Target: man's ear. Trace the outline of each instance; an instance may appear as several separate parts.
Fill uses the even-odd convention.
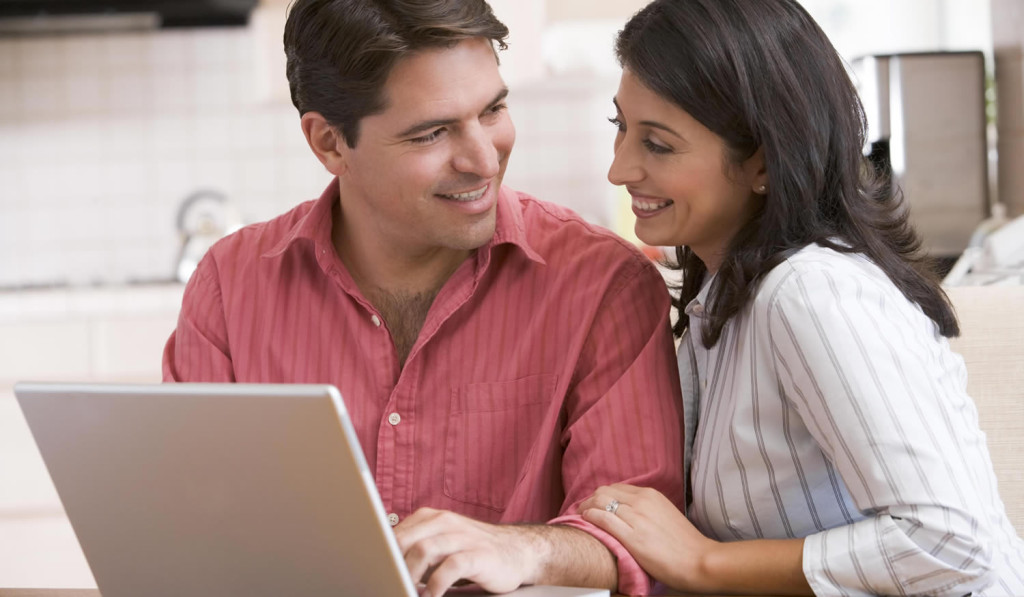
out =
[[[311,149],[327,170],[336,176],[341,176],[347,169],[347,164],[345,158],[347,146],[343,135],[318,112],[307,112],[301,116],[301,127],[308,144]]]

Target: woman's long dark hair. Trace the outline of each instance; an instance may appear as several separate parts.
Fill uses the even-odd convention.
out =
[[[919,305],[946,337],[959,335],[958,324],[929,259],[920,253],[920,240],[908,222],[901,195],[879,178],[862,154],[866,126],[862,105],[837,51],[806,11],[795,0],[656,0],[636,14],[619,34],[615,47],[620,63],[652,90],[684,110],[725,141],[730,159],[738,165],[762,147],[770,187],[763,208],[734,237],[709,292],[710,313],[702,332],[704,346],[714,346],[726,322],[750,301],[757,282],[791,253],[813,243],[839,251],[863,253],[879,266],[909,300]],[[675,268],[683,270],[682,283],[672,304],[680,311],[698,294],[707,268],[688,247],[677,247]],[[689,319],[680,315],[673,332],[681,336]]]

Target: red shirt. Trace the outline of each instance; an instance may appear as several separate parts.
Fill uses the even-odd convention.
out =
[[[499,197],[495,238],[463,263],[440,290],[402,369],[385,321],[360,292],[331,242],[332,208],[339,199],[336,181],[315,201],[309,201],[268,222],[248,226],[213,246],[187,284],[177,329],[166,344],[163,367],[165,381],[334,384],[341,392],[387,510],[403,518],[422,506],[445,509],[488,522],[555,522],[581,528],[601,540],[618,558],[620,593],[644,594],[650,590],[648,577],[617,541],[577,516],[575,506],[601,485],[619,482],[654,487],[682,506],[681,397],[669,321],[669,296],[660,274],[642,254],[612,233],[589,224],[570,211],[503,187]]]

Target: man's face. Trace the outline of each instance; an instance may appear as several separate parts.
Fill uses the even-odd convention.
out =
[[[401,257],[414,259],[444,249],[471,250],[486,244],[494,235],[497,196],[516,134],[505,104],[507,89],[499,73],[496,58],[488,39],[468,39],[450,47],[420,51],[397,62],[384,87],[387,109],[362,119],[356,148],[339,147],[346,166],[340,178],[343,231],[376,244],[386,243],[386,250]]]

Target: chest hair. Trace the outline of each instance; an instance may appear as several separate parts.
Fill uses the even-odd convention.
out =
[[[437,295],[437,291],[417,293],[411,292],[391,292],[379,290],[371,293],[370,299],[374,306],[378,309],[387,325],[390,332],[402,367],[418,337],[429,310]]]

